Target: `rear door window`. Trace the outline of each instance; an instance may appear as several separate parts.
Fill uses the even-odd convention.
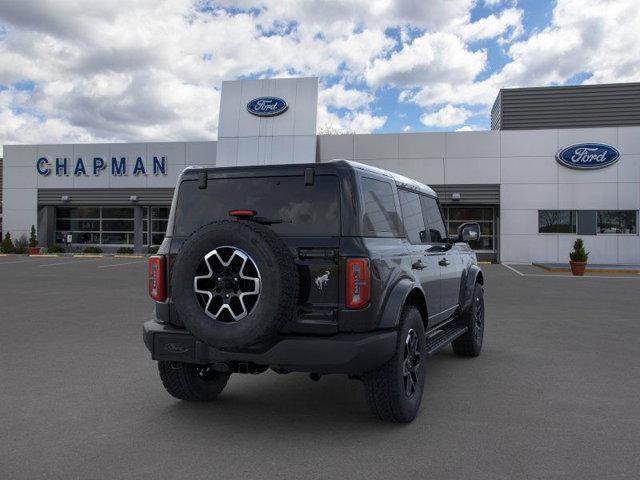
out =
[[[363,177],[361,182],[364,200],[364,228],[365,232],[377,234],[389,234],[398,235],[400,232],[400,227],[399,216],[396,207],[393,188],[391,184],[387,182],[365,177]]]
[[[201,226],[220,219],[230,219],[229,211],[236,209],[249,209],[257,212],[257,216],[264,217],[283,222],[269,225],[277,234],[283,236],[340,236],[340,190],[337,175],[315,175],[313,185],[305,185],[304,176],[292,176],[208,179],[207,189],[199,189],[197,180],[186,180],[180,184],[176,206],[173,236],[187,236]]]
[[[437,201],[435,198],[424,195],[420,195],[425,224],[426,224],[428,232],[426,242],[441,243],[446,241],[447,235],[442,215]]]

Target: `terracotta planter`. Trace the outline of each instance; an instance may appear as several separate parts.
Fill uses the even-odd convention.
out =
[[[584,262],[570,261],[570,265],[572,273],[575,276],[583,276],[586,268],[587,262]]]
[[[40,247],[28,247],[28,254],[31,255],[36,255],[40,254]]]

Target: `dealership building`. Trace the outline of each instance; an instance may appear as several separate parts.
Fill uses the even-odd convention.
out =
[[[5,145],[0,170],[2,189],[2,230],[17,238],[28,234],[32,225],[36,226],[41,247],[69,241],[72,250],[95,244],[108,251],[124,246],[143,252],[163,239],[175,184],[181,171],[190,165],[217,166],[323,162],[344,158],[394,171],[429,185],[438,193],[451,234],[462,222],[479,221],[483,235],[473,246],[482,259],[515,263],[566,262],[575,237],[583,238],[592,263],[640,264],[640,238],[638,234],[638,212],[640,208],[640,83],[510,89],[500,90],[491,113],[491,131],[425,133],[316,135],[318,80],[314,78],[223,81],[218,141],[149,143]]]

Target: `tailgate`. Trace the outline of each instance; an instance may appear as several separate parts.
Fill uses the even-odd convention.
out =
[[[284,332],[332,334],[337,332],[339,296],[341,279],[339,261],[339,239],[334,237],[314,238],[287,238],[283,239],[289,246],[298,266],[298,272],[300,280],[298,317],[284,328]]]

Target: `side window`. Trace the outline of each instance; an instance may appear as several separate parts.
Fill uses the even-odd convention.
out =
[[[428,230],[427,241],[440,243],[445,241],[447,237],[445,226],[438,204],[435,198],[422,195],[420,196],[424,218]]]
[[[398,190],[402,214],[402,218],[409,241],[413,244],[425,243],[426,238],[426,228],[421,206],[420,197],[418,194],[400,189]]]
[[[369,232],[380,233],[391,233],[395,234],[399,233],[399,217],[396,208],[393,189],[390,183],[369,178],[362,177],[362,185],[364,200],[364,229]]]

